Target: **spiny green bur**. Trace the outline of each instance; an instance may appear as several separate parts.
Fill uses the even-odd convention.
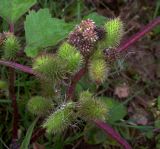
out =
[[[75,106],[73,102],[68,102],[68,103],[61,105],[61,106],[58,110],[54,112],[48,117],[43,125],[43,128],[46,128],[47,133],[60,133],[66,129],[73,121],[75,117],[74,115],[75,113],[73,111],[74,106]]]
[[[33,70],[38,73],[42,75],[42,77],[45,77],[43,78],[49,81],[53,81],[53,82],[64,78],[66,73],[66,64],[60,59],[54,55],[49,54],[47,55],[42,55],[37,57],[34,61],[33,66]]]
[[[89,76],[91,79],[92,80],[97,83],[99,84],[103,83],[106,79],[107,78],[109,69],[104,59],[92,59],[89,64]]]
[[[37,115],[42,116],[47,113],[47,112],[53,108],[53,104],[51,100],[45,98],[40,96],[36,96],[32,97],[28,102],[28,106],[27,104],[28,107],[28,110],[33,114]]]
[[[123,25],[122,20],[121,22],[120,18],[114,18],[116,19],[112,19],[105,23],[107,24],[104,25],[106,33],[106,38],[105,43],[106,41],[106,47],[110,48],[118,46],[120,42],[122,36],[124,32],[123,29],[124,28]]]
[[[58,56],[67,64],[67,68],[70,72],[74,72],[77,71],[80,66],[81,66],[82,62],[82,56],[78,50],[74,47],[68,43],[66,42],[64,43],[60,46],[60,47],[58,51]]]
[[[4,54],[4,58],[8,60],[11,60],[16,58],[16,55],[20,48],[20,46],[19,42],[15,36],[13,35],[9,35],[11,36],[8,36],[4,42],[3,46]]]
[[[0,80],[0,89],[4,89],[4,90],[8,88],[7,82],[6,82],[2,80]]]
[[[85,119],[86,120],[91,120],[98,119],[105,120],[106,117],[108,112],[108,108],[106,106],[103,102],[103,101],[100,100],[92,96],[92,94],[87,91],[85,91],[80,94],[79,104],[78,111],[78,115]]]

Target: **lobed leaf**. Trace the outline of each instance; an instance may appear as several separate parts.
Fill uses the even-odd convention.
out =
[[[25,29],[26,43],[27,45],[25,49],[27,56],[33,57],[37,56],[40,51],[43,51],[44,48],[55,45],[61,40],[64,39],[71,30],[73,26],[73,24],[69,23],[65,23],[64,20],[61,20],[56,18],[52,18],[50,13],[48,9],[42,9],[37,12],[33,11],[32,10],[26,18],[25,25]]]
[[[11,23],[15,23],[23,14],[29,10],[29,8],[33,6],[36,2],[36,0],[0,0],[0,16],[8,22]]]

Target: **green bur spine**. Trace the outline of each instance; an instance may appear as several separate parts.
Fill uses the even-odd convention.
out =
[[[78,115],[85,119],[86,120],[93,120],[98,119],[105,120],[105,119],[107,115],[108,109],[103,101],[100,100],[100,99],[93,97],[91,93],[87,91],[85,91],[80,94],[79,104],[78,111]]]
[[[80,68],[81,65],[83,60],[82,56],[78,50],[73,46],[66,42],[64,43],[60,46],[60,47],[58,51],[58,55],[60,58],[61,59],[65,62],[67,66],[66,66],[68,71],[72,73],[76,71]]]
[[[37,57],[34,61],[33,66],[33,70],[37,73],[41,75],[42,79],[45,79],[49,81],[54,82],[65,78],[66,70],[66,64],[58,57],[54,55],[49,54],[47,55],[42,55]]]
[[[28,105],[27,106],[29,111],[33,114],[41,116],[45,115],[47,112],[53,108],[53,104],[51,100],[45,98],[40,96],[35,96],[33,97],[28,101]]]
[[[123,33],[124,33],[124,29],[122,21],[118,18],[114,18],[116,19],[111,19],[107,22],[106,23],[104,26],[106,33],[106,38],[105,40],[106,48],[109,47],[107,48],[112,48],[113,46],[113,48],[118,46],[122,37]]]
[[[4,58],[8,60],[12,60],[16,58],[16,55],[20,48],[20,46],[19,42],[15,36],[13,35],[9,35],[4,42],[3,46],[4,54]]]
[[[73,121],[74,119],[75,121],[75,114],[73,110],[75,106],[73,102],[69,102],[65,104],[60,106],[60,108],[51,114],[46,120],[43,125],[43,128],[46,128],[47,133],[60,133],[66,129]]]
[[[91,79],[93,81],[99,84],[103,83],[107,78],[109,69],[104,59],[92,59],[89,64],[89,76]]]

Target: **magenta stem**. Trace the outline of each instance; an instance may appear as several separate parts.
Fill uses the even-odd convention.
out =
[[[14,33],[14,24],[12,22],[10,25],[10,32]]]
[[[13,115],[12,133],[12,139],[11,148],[19,149],[17,148],[19,148],[18,145],[17,141],[18,139],[18,129],[19,117],[17,103],[16,99],[15,86],[14,87],[16,77],[15,74],[15,69],[11,67],[9,67],[8,73],[9,75],[9,79],[8,77],[9,83],[9,97],[12,101]],[[11,23],[10,26],[10,32],[14,33],[14,24]]]
[[[67,92],[67,99],[72,99],[73,97],[76,86],[79,80],[83,77],[87,70],[84,66],[83,68],[80,69],[73,77],[70,85]]]
[[[160,17],[157,18],[153,20],[148,24],[144,27],[138,32],[132,36],[127,40],[126,40],[123,42],[121,44],[117,49],[117,51],[119,51],[120,52],[125,50],[140,39],[141,38],[155,27],[160,24]]]
[[[16,69],[21,71],[32,75],[36,75],[33,70],[33,69],[27,66],[22,65],[14,62],[8,61],[0,60],[0,64],[11,68]]]
[[[98,127],[104,131],[106,133],[112,138],[114,139],[126,149],[132,149],[132,148],[128,143],[127,141],[122,138],[118,132],[117,132],[110,126],[106,123],[104,123],[104,122],[99,120],[95,120],[94,122],[96,125]]]

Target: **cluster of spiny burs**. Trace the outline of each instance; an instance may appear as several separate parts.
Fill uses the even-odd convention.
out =
[[[59,133],[63,131],[68,127],[75,123],[77,123],[77,119],[81,118],[87,121],[94,120],[98,119],[103,120],[107,119],[108,115],[108,110],[109,108],[100,97],[97,97],[92,93],[87,90],[80,93],[78,99],[74,100],[71,99],[67,101],[65,93],[70,83],[72,76],[77,72],[87,63],[88,75],[90,79],[94,83],[102,84],[107,78],[107,75],[109,71],[109,59],[107,60],[104,54],[104,49],[111,50],[117,47],[120,41],[123,34],[123,25],[122,21],[118,18],[108,20],[103,26],[97,26],[91,19],[84,20],[78,25],[74,29],[69,35],[66,41],[62,43],[56,53],[41,54],[34,59],[32,68],[39,78],[41,85],[41,90],[40,95],[33,96],[28,102],[27,107],[30,112],[45,119],[41,127],[45,128],[48,133]],[[4,58],[12,60],[16,55],[17,51],[19,48],[19,43],[14,35],[10,34],[5,37],[3,45]]]

